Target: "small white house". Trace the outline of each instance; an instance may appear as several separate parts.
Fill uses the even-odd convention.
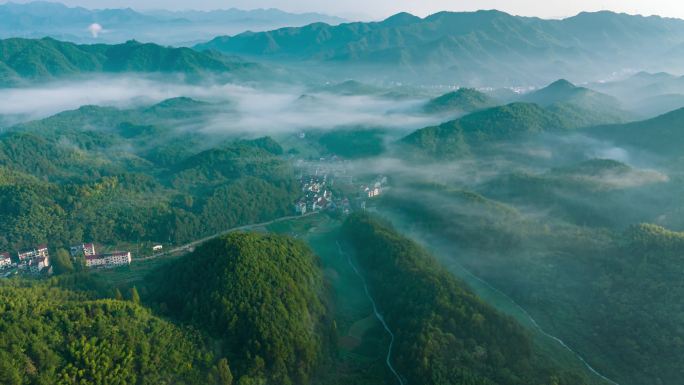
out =
[[[100,267],[105,268],[111,268],[130,264],[132,260],[132,256],[130,252],[116,252],[114,253],[101,255],[87,256],[86,259],[86,267],[91,268],[96,268]]]
[[[157,244],[152,247],[152,250],[155,252],[159,252],[163,250],[163,245]]]
[[[11,266],[12,264],[10,254],[5,252],[6,253],[0,253],[0,269],[4,269]]]

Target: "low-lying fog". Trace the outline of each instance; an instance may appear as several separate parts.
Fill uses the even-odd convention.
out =
[[[303,86],[284,86],[270,85],[261,87],[231,84],[192,84],[151,77],[129,76],[106,76],[66,82],[62,81],[23,88],[0,88],[0,124],[6,126],[19,122],[44,118],[66,110],[72,110],[85,105],[111,106],[121,108],[128,108],[150,105],[166,99],[183,96],[226,107],[212,110],[215,115],[202,127],[209,132],[226,132],[262,135],[310,129],[327,129],[337,127],[380,127],[392,129],[411,130],[438,123],[442,120],[419,113],[419,107],[426,101],[417,98],[400,100],[366,95],[340,95],[318,91],[314,93]]]

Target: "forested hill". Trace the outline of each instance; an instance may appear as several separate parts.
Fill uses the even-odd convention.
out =
[[[617,144],[629,146],[631,148],[649,151],[656,154],[670,158],[676,158],[681,156],[681,149],[684,142],[684,107],[676,110],[648,120],[626,124],[612,125],[590,128],[585,131],[589,134],[595,136],[601,139],[608,140]]]
[[[584,87],[580,87],[573,84],[564,79],[561,79],[543,88],[524,95],[519,101],[538,104],[545,107],[568,108],[573,108],[580,109],[586,112],[590,119],[597,123],[604,123],[619,122],[631,115],[622,109],[620,102],[614,97]]]
[[[49,38],[37,39],[28,39],[13,38],[0,41],[0,85],[10,85],[29,80],[46,80],[82,74],[135,72],[142,73],[177,73],[189,76],[207,74],[236,73],[260,69],[258,65],[249,63],[213,52],[201,52],[186,48],[171,48],[149,43],[145,44],[134,41],[116,45],[97,44],[93,45],[80,45],[64,42]]]
[[[593,125],[596,121],[593,115],[583,108],[570,104],[559,104],[545,108],[539,105],[531,103],[512,103],[507,105],[495,107],[472,113],[461,118],[438,125],[424,128],[416,131],[402,139],[401,143],[422,156],[437,158],[457,158],[468,154],[473,150],[488,144],[519,139],[528,135],[546,132],[561,132]]]
[[[344,224],[345,239],[351,244],[356,254],[356,260],[362,269],[385,320],[396,336],[394,357],[397,370],[410,384],[437,385],[465,384],[488,385],[496,384],[525,385],[560,384],[579,385],[586,383],[585,378],[564,368],[555,368],[549,359],[543,359],[534,353],[530,336],[514,320],[502,315],[479,299],[424,250],[397,232],[388,224],[370,216],[357,214],[350,217]]]
[[[228,53],[280,60],[338,63],[347,66],[359,65],[369,71],[368,76],[379,76],[388,80],[400,78],[409,81],[443,81],[472,86],[510,85],[551,82],[560,76],[573,79],[584,78],[589,74],[610,73],[624,68],[657,67],[662,65],[661,59],[684,40],[684,21],[657,17],[643,17],[609,12],[585,13],[562,20],[548,20],[514,16],[498,11],[479,11],[475,12],[442,12],[423,18],[404,13],[393,16],[381,22],[351,23],[334,26],[318,23],[299,28],[286,28],[260,33],[247,32],[233,37],[219,37],[197,47],[215,49]]]
[[[456,91],[450,92],[430,100],[423,106],[424,112],[431,114],[449,114],[470,113],[475,111],[493,107],[497,105],[497,101],[485,94],[473,89],[461,88]]]
[[[165,271],[155,272],[149,279],[156,284],[156,300],[161,303],[171,316],[192,324],[220,342],[221,355],[228,358],[238,384],[307,384],[323,354],[324,332],[329,329],[323,324],[325,310],[320,298],[323,293],[323,281],[317,258],[303,242],[282,236],[236,233],[207,242],[191,254],[168,266]]]

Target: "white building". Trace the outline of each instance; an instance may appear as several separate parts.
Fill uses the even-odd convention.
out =
[[[115,252],[115,253],[99,255],[87,256],[86,259],[86,267],[91,268],[112,268],[125,265],[129,265],[132,261],[132,257],[130,252]]]
[[[24,261],[40,257],[45,258],[49,258],[49,254],[48,250],[47,245],[41,245],[37,247],[18,252],[18,257],[20,262],[24,262]]]
[[[152,250],[155,252],[159,252],[163,250],[163,245],[159,244],[152,246]]]
[[[6,253],[0,253],[0,269],[4,269],[11,266],[12,264],[10,254],[5,252]]]

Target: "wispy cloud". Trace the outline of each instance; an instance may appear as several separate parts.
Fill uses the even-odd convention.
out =
[[[261,135],[302,130],[357,126],[410,130],[437,123],[436,119],[415,112],[423,100],[404,100],[400,101],[370,96],[343,96],[324,93],[307,94],[304,87],[268,87],[259,89],[235,84],[212,84],[193,85],[148,77],[132,76],[102,76],[76,81],[51,83],[46,85],[23,88],[0,89],[0,114],[18,120],[38,119],[66,110],[77,108],[84,105],[99,105],[125,108],[155,103],[170,98],[184,96],[218,104],[225,107],[212,118],[203,121],[201,129],[209,133],[235,133]]]

